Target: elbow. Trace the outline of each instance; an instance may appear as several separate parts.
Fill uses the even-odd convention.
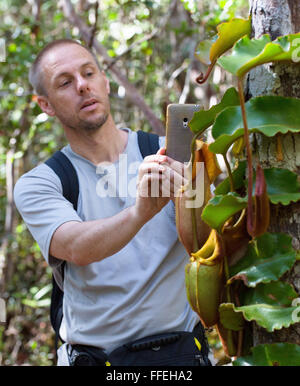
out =
[[[73,264],[79,266],[85,266],[103,259],[102,252],[100,256],[97,254],[99,253],[97,245],[95,245],[95,241],[89,237],[89,233],[86,231],[86,227],[81,223],[80,224],[76,223],[67,223],[65,228],[60,227],[62,236],[59,241],[60,253],[65,255],[67,257],[65,259],[69,261]]]
[[[76,256],[77,257],[73,257],[71,260],[72,263],[77,266],[82,267],[86,266],[91,263],[86,262],[86,260],[80,257]]]
[[[71,248],[70,253],[70,260],[74,265],[82,267],[86,266],[94,262],[96,262],[102,260],[102,257],[96,256],[90,251],[83,250],[74,243],[74,246]]]
[[[91,263],[87,258],[87,256],[74,246],[70,251],[69,254],[69,261],[75,265],[78,266],[83,267]]]

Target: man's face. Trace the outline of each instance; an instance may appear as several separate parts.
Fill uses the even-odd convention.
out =
[[[66,44],[56,47],[48,52],[42,60],[41,64],[43,84],[47,93],[47,97],[39,97],[38,100],[41,107],[46,113],[52,116],[57,116],[64,126],[76,130],[95,131],[105,123],[110,112],[109,97],[109,84],[103,72],[100,71],[91,54],[82,47],[76,44]]]

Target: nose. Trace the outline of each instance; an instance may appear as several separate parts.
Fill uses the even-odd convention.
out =
[[[80,75],[78,75],[76,79],[77,90],[78,94],[82,94],[81,95],[88,91],[90,91],[89,86],[87,79],[86,79]]]

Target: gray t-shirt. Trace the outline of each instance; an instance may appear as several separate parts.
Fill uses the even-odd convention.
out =
[[[198,316],[192,311],[187,302],[184,278],[184,268],[188,261],[188,256],[178,239],[176,229],[174,204],[170,201],[160,212],[144,225],[132,240],[117,253],[101,261],[84,266],[80,266],[67,262],[65,267],[63,317],[61,336],[69,343],[85,344],[103,348],[108,352],[127,342],[157,333],[184,330],[190,332],[199,321]],[[108,168],[95,165],[83,157],[77,154],[67,145],[62,150],[74,165],[79,179],[79,196],[77,213],[73,208],[72,204],[63,197],[60,179],[46,164],[41,164],[22,176],[17,182],[14,191],[14,198],[17,207],[46,260],[56,270],[63,261],[49,255],[49,246],[54,231],[62,224],[69,221],[87,221],[110,217],[135,203],[135,191],[138,166],[143,160],[139,150],[136,133],[128,129],[123,129],[128,131],[128,143],[120,159]],[[164,143],[164,137],[160,137],[160,145]]]

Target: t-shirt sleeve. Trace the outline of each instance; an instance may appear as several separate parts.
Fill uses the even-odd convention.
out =
[[[63,261],[48,254],[52,236],[56,229],[65,222],[72,221],[77,221],[82,222],[82,220],[74,209],[72,204],[62,196],[62,186],[59,178],[52,169],[45,164],[41,164],[22,176],[17,182],[14,188],[14,199],[16,206],[34,239],[36,240],[46,261],[53,267],[58,267]]]

